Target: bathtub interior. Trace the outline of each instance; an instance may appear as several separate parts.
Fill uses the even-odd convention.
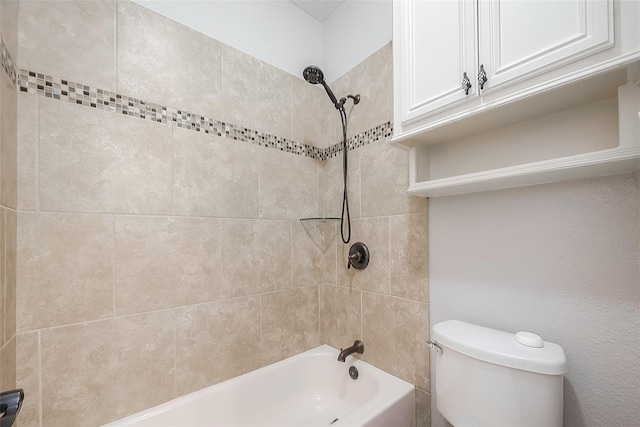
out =
[[[390,389],[384,381],[390,378],[381,378],[381,373],[405,384],[405,394],[412,386],[357,359],[349,357],[345,364],[336,360],[337,350],[325,345],[274,364],[182,397],[110,424],[103,427],[123,427],[128,426],[145,427],[179,426],[202,427],[231,426],[245,427],[254,426],[305,426],[310,427],[336,425],[366,425],[351,416],[361,412],[369,418],[394,403],[381,400],[381,393]],[[350,366],[356,366],[360,372],[358,379],[353,381],[349,376],[348,370]]]

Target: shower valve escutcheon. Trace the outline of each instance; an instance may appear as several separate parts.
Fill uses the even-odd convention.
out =
[[[355,242],[351,247],[349,251],[347,266],[347,270],[352,267],[358,270],[362,270],[367,267],[370,258],[368,247],[364,243],[360,242]]]

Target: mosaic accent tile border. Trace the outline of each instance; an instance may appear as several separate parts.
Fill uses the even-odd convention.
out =
[[[3,39],[0,39],[0,64],[5,73],[9,78],[13,86],[16,87],[17,85],[17,77],[16,68],[10,53]]]
[[[321,149],[312,146],[258,131],[213,119],[175,108],[153,103],[75,82],[31,71],[20,69],[18,79],[19,91],[37,94],[49,98],[134,117],[160,123],[175,123],[179,127],[212,134],[223,137],[313,158],[321,158],[323,153]]]
[[[391,137],[393,133],[393,123],[390,121],[384,123],[348,139],[347,143],[347,147],[349,151]],[[323,159],[324,160],[338,156],[343,150],[343,146],[342,141],[331,146],[324,150]]]
[[[160,123],[175,123],[179,127],[278,150],[314,159],[325,160],[336,156],[342,152],[342,142],[335,144],[328,148],[323,149],[240,126],[224,122],[178,109],[107,91],[94,87],[52,76],[27,70],[21,69],[17,73],[16,84],[20,91],[80,105]],[[390,121],[350,138],[348,142],[348,149],[352,150],[391,136],[393,130],[391,122]]]

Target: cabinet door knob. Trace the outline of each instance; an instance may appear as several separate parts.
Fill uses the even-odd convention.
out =
[[[465,95],[469,95],[469,91],[472,86],[470,79],[468,77],[466,72],[463,73],[463,78],[462,83],[461,85],[463,90],[465,91]]]
[[[484,89],[484,85],[487,81],[488,80],[486,71],[485,70],[482,64],[480,66],[478,74],[478,81],[480,90]]]

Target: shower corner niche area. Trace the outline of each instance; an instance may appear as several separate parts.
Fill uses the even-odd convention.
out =
[[[326,252],[336,238],[341,219],[338,217],[306,217],[299,220],[309,238],[313,241],[314,245],[324,253]]]
[[[410,148],[410,194],[427,197],[453,195],[627,172],[640,168],[640,2],[609,0],[570,0],[559,2],[472,0],[449,2],[426,2],[418,0],[394,0],[394,60],[394,135],[391,142]]]

